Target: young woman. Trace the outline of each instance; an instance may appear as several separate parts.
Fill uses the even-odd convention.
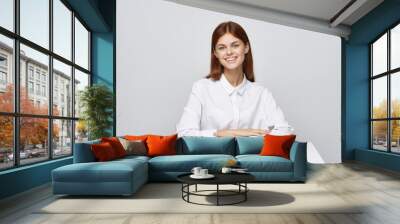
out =
[[[177,132],[179,137],[186,136],[201,136],[208,137],[215,136],[219,137],[230,136],[251,136],[264,135],[273,129],[275,134],[292,134],[293,129],[288,124],[281,110],[277,105],[271,93],[264,87],[255,82],[253,70],[253,63],[250,43],[247,34],[239,24],[230,21],[219,24],[214,31],[212,35],[211,56],[211,71],[207,77],[194,83],[187,105],[185,106],[183,114],[177,126]]]

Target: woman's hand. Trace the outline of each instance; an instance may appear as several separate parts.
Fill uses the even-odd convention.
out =
[[[218,130],[215,134],[215,136],[220,137],[225,137],[230,136],[228,137],[245,136],[262,136],[268,133],[269,131],[262,129],[225,129],[223,130]]]

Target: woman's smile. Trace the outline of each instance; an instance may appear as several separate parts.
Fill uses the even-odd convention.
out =
[[[235,57],[231,57],[224,59],[229,63],[235,63],[237,58],[236,56]]]

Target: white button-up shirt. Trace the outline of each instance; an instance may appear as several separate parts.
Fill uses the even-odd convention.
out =
[[[271,93],[264,87],[256,83],[248,81],[245,77],[240,85],[233,87],[222,73],[220,80],[214,81],[211,79],[202,79],[194,83],[190,96],[181,118],[176,127],[177,131],[179,137],[186,136],[197,136],[212,137],[217,130],[230,129],[250,129],[281,130],[292,133],[293,130],[285,119],[281,109],[277,105]]]

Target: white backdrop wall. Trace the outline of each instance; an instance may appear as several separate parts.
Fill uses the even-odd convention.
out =
[[[155,133],[153,134],[169,135],[176,132],[175,127],[181,116],[193,83],[207,75],[210,65],[211,37],[213,29],[220,23],[229,20],[239,23],[246,31],[250,39],[253,55],[256,81],[269,88],[283,111],[290,125],[294,127],[299,141],[308,141],[308,161],[314,163],[334,163],[341,162],[340,130],[341,92],[341,41],[339,37],[278,25],[256,20],[200,9],[160,0],[117,0],[117,65],[116,69],[117,107],[117,135]]]

